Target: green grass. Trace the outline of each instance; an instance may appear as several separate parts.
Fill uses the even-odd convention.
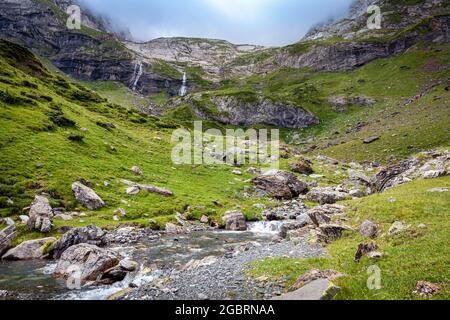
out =
[[[430,193],[426,191],[433,188],[450,186],[450,177],[431,180],[419,180],[385,192],[365,198],[347,202],[347,215],[353,222],[355,230],[366,218],[381,225],[382,235],[375,240],[385,255],[380,261],[374,261],[364,257],[358,265],[353,259],[358,244],[364,241],[357,231],[349,233],[328,247],[328,257],[311,259],[267,259],[253,264],[250,273],[254,277],[267,276],[273,278],[289,277],[288,284],[292,285],[298,277],[312,269],[333,269],[344,273],[348,276],[335,281],[343,289],[336,299],[387,299],[391,300],[402,299],[421,299],[412,293],[417,282],[423,280],[439,284],[443,290],[435,299],[450,299],[450,271],[448,267],[450,263],[448,235],[450,228],[450,198],[447,193]],[[381,290],[368,290],[367,285],[368,276],[367,268],[376,264],[381,270],[382,274]],[[385,235],[391,224],[399,219],[411,226],[408,230],[398,235],[392,236]],[[421,229],[416,226],[423,223],[427,225],[427,229]],[[389,198],[396,198],[396,203],[390,203]]]

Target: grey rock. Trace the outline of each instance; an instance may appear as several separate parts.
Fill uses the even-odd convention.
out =
[[[56,241],[56,238],[50,237],[36,240],[32,240],[23,242],[21,244],[10,250],[1,258],[4,260],[25,260],[44,259],[45,253],[43,250],[45,245],[46,245],[50,242]]]
[[[52,227],[52,219],[54,215],[53,211],[49,203],[48,199],[42,196],[36,196],[30,208],[29,217],[27,224],[29,231],[36,230],[44,233],[48,233]]]
[[[105,206],[105,202],[95,193],[95,191],[88,187],[78,182],[75,182],[72,186],[72,190],[75,196],[76,200],[84,205],[87,209],[92,210],[96,210],[101,208]]]
[[[21,223],[26,225],[28,223],[29,219],[29,217],[25,215],[20,215],[19,218],[21,221]]]
[[[65,214],[58,214],[56,215],[55,215],[54,219],[57,220],[69,221],[73,220],[73,217],[71,215]]]
[[[349,228],[351,227],[334,224],[322,224],[318,229],[319,232],[318,237],[321,242],[328,244],[341,238],[344,231],[349,231],[353,229]]]
[[[324,300],[331,300],[339,293],[340,289],[327,279],[318,279],[311,282],[299,289],[295,291],[287,293],[278,297],[273,298],[272,300],[298,301],[307,300],[305,301]]]
[[[138,266],[138,263],[134,261],[127,259],[125,259],[120,261],[119,266],[124,270],[128,272],[132,272],[137,270]]]
[[[333,216],[338,215],[343,213],[345,208],[342,206],[335,204],[329,205],[331,204],[327,204],[327,205],[318,206],[310,209],[306,212],[312,222],[316,227],[318,227],[323,224],[326,224],[330,222]]]
[[[304,159],[300,159],[296,162],[291,164],[291,170],[296,173],[308,175],[314,173],[314,170],[313,170],[311,161]]]
[[[304,193],[308,191],[308,186],[306,183],[302,182],[292,173],[285,171],[272,170],[264,174],[259,176],[250,182],[258,189],[264,191],[268,193],[273,197],[279,199],[284,199],[289,200],[295,198]]]
[[[71,274],[70,270],[74,267],[78,267],[80,272],[80,280],[82,284],[90,281],[98,281],[105,272],[118,265],[120,261],[115,253],[111,251],[97,247],[98,246],[87,244],[79,244],[71,247],[64,252],[58,262],[55,272],[56,277],[68,278]]]
[[[211,98],[211,103],[216,106],[218,112],[207,112],[204,108],[200,107],[196,97],[188,97],[183,100],[175,101],[171,108],[175,108],[183,104],[187,104],[191,105],[192,111],[199,117],[203,119],[217,121],[223,123],[244,126],[249,126],[257,124],[273,125],[278,127],[294,129],[305,128],[312,125],[319,124],[320,120],[316,116],[301,108],[291,105],[279,103],[275,103],[268,99],[261,97],[255,96],[255,101],[245,101],[233,96],[215,96]]]
[[[100,229],[93,225],[82,228],[78,228],[72,229],[66,233],[54,244],[50,254],[54,259],[59,259],[64,252],[69,248],[75,245],[82,244],[89,244],[97,246],[106,246],[106,232]]]
[[[388,232],[389,235],[394,235],[400,233],[410,227],[404,222],[402,221],[395,221],[391,226]]]
[[[10,249],[12,242],[15,239],[17,235],[15,226],[9,226],[0,231],[0,256],[1,256],[7,251]]]
[[[242,212],[238,211],[229,211],[224,214],[224,215],[223,219],[225,223],[225,228],[226,230],[235,231],[246,231],[247,229],[247,225],[246,220]]]
[[[359,230],[362,236],[368,238],[372,238],[376,237],[378,229],[378,225],[368,220],[365,220],[361,225]]]
[[[200,220],[201,223],[207,224],[209,222],[209,218],[207,216],[203,215]]]
[[[330,281],[334,281],[335,279],[340,278],[346,276],[346,275],[337,271],[333,270],[311,270],[297,279],[295,283],[289,290],[292,291],[298,290],[311,282],[320,279],[326,279]]]
[[[140,168],[136,166],[133,166],[131,169],[131,171],[138,175],[143,176],[144,176],[144,175]]]

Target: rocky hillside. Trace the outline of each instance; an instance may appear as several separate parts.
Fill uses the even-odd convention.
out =
[[[69,30],[66,26],[67,15],[64,10],[67,6],[68,1],[40,0],[1,0],[0,5],[0,36],[5,39],[21,43],[41,56],[48,58],[57,67],[64,72],[78,79],[94,81],[118,81],[138,92],[147,94],[166,90],[172,94],[176,94],[181,83],[181,79],[171,77],[167,74],[162,75],[158,73],[152,65],[133,52],[127,49],[120,41],[122,37],[110,32],[104,21],[89,14],[83,14],[83,24],[81,30]]]

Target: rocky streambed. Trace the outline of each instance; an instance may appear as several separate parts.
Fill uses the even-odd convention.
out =
[[[260,222],[249,225],[248,231],[234,232],[211,230],[197,231],[181,234],[161,234],[150,231],[146,232],[131,228],[125,228],[114,231],[108,238],[116,240],[108,242],[107,249],[116,252],[123,258],[138,262],[139,266],[135,271],[128,274],[124,280],[110,285],[85,286],[80,290],[68,290],[66,280],[54,278],[57,262],[45,260],[27,261],[0,261],[0,299],[84,299],[95,300],[112,298],[119,299],[228,299],[257,299],[268,298],[283,293],[283,283],[270,283],[260,281],[246,277],[246,270],[251,262],[268,257],[315,257],[324,253],[321,247],[308,245],[304,240],[293,242],[279,238],[280,222]]]

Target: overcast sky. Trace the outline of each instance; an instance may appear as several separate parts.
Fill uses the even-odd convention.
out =
[[[314,25],[333,17],[339,17],[345,15],[352,0],[80,0],[93,10],[108,16],[114,21],[129,28],[136,40],[145,41],[160,37],[171,37],[175,36],[223,39],[238,44],[257,44],[269,46],[273,46],[290,44],[300,40],[305,33]]]

